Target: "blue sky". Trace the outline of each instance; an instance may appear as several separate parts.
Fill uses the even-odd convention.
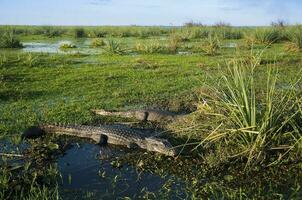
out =
[[[229,22],[233,25],[267,25],[272,21],[278,19],[283,19],[292,24],[298,23],[302,23],[302,0],[0,0],[0,24],[35,25],[181,25],[186,22],[191,21],[198,21],[207,24],[212,24],[219,21]]]

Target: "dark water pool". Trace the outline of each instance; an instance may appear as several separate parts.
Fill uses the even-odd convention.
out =
[[[72,148],[66,151],[65,155],[58,159],[58,163],[59,169],[62,175],[62,188],[64,192],[63,195],[72,196],[72,193],[77,192],[90,191],[94,192],[99,196],[103,196],[115,198],[122,197],[135,197],[143,191],[155,192],[160,190],[166,179],[154,174],[139,171],[134,167],[129,165],[117,166],[113,167],[112,162],[110,158],[117,156],[122,156],[128,150],[118,147],[109,146],[101,147],[100,146],[86,143],[81,143],[79,144],[73,144]],[[102,156],[106,156],[109,158],[102,158]],[[107,155],[100,155],[104,153]],[[102,153],[99,153],[101,149]]]
[[[111,145],[102,146],[89,143],[85,141],[71,141],[68,145],[68,149],[58,156],[55,162],[62,178],[58,178],[60,195],[63,199],[82,199],[86,197],[89,199],[119,199],[127,197],[136,199],[148,193],[156,193],[160,191],[164,185],[172,176],[166,174],[161,176],[157,174],[145,171],[142,171],[140,167],[134,165],[118,163],[116,158],[126,156],[130,156],[134,155],[138,162],[142,160],[143,162],[143,156],[139,155],[146,155],[144,151],[140,150],[132,150],[123,147]],[[8,141],[0,141],[1,153],[5,152],[15,154],[22,154],[26,149],[30,148],[31,144],[26,142],[16,145]],[[25,161],[21,158],[14,158],[9,161],[4,161],[12,166],[17,165],[23,165]],[[0,157],[0,164],[2,163],[1,156]],[[180,182],[175,184],[177,185],[181,184]]]

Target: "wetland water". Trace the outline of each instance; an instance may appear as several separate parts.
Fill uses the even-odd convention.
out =
[[[63,183],[62,187],[65,191],[63,192],[86,191],[97,191],[98,196],[115,198],[128,196],[129,197],[133,197],[138,194],[143,190],[154,192],[160,189],[165,181],[165,179],[157,175],[146,172],[140,172],[135,167],[128,165],[124,165],[116,167],[113,167],[111,163],[110,158],[106,159],[101,159],[100,150],[107,153],[109,157],[123,156],[127,150],[119,147],[108,146],[104,147],[99,147],[101,146],[85,143],[80,143],[78,144],[73,144],[72,148],[66,151],[66,154],[58,159],[58,163],[59,169],[62,175]]]
[[[118,146],[107,145],[103,146],[88,143],[84,141],[76,142],[72,141],[67,150],[65,150],[63,154],[59,155],[54,162],[56,163],[61,176],[60,180],[58,180],[60,188],[60,194],[63,199],[73,199],[76,197],[82,197],[88,193],[93,193],[95,199],[115,199],[124,197],[137,198],[149,192],[158,192],[163,186],[167,180],[171,178],[171,175],[160,176],[156,174],[144,171],[142,171],[139,167],[128,164],[115,163],[115,158],[128,155],[134,153],[138,162],[141,160],[140,155],[142,155],[146,152],[138,150],[131,150]],[[9,142],[5,141],[0,143],[1,147],[1,152],[20,154],[30,147],[30,143],[24,142],[18,145],[14,145]],[[24,164],[23,159],[13,159],[7,163],[13,166],[16,166]],[[4,161],[0,159],[0,165]]]
[[[51,43],[43,42],[44,41],[38,42],[26,42],[22,43],[24,47],[21,51],[25,52],[42,53],[61,53],[65,54],[72,53],[79,53],[96,54],[101,52],[101,50],[99,49],[90,48],[89,46],[90,42],[89,40],[79,40],[74,43],[70,41],[59,41]],[[76,45],[76,48],[73,48],[64,50],[60,49],[60,46],[65,43],[70,44],[72,44],[71,43]]]

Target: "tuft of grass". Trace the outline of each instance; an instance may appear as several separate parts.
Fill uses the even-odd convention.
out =
[[[256,40],[254,36],[254,35],[249,34],[245,34],[243,40],[241,44],[240,42],[238,46],[236,46],[240,49],[249,49],[249,50],[253,49],[254,44],[255,46]]]
[[[279,42],[282,38],[282,36],[281,29],[273,28],[268,28],[264,29],[257,29],[254,34],[255,34],[254,36],[256,40],[258,43],[268,45],[273,44]]]
[[[302,48],[302,27],[299,27],[295,28],[295,30],[292,30],[289,34],[289,41],[290,42],[286,43],[285,47],[287,51],[296,52],[301,52]]]
[[[246,158],[246,167],[253,166],[262,163],[271,162],[275,154],[276,162],[281,161],[290,151],[294,149],[302,138],[297,123],[296,118],[299,114],[299,104],[296,100],[298,97],[294,90],[294,86],[287,91],[283,92],[277,91],[276,83],[277,81],[277,73],[270,67],[266,75],[266,86],[265,90],[260,92],[256,88],[255,71],[257,64],[247,64],[241,61],[234,61],[228,68],[228,74],[222,76],[222,81],[223,89],[215,88],[218,98],[215,102],[221,110],[225,121],[220,125],[205,138],[202,143],[213,143],[225,146],[229,146],[232,150],[237,149],[238,151],[229,157],[242,157]],[[257,93],[265,94],[263,100],[259,100]]]
[[[92,48],[96,48],[101,47],[105,45],[106,45],[105,41],[101,39],[97,38],[96,38],[94,39],[93,39],[90,45]]]
[[[135,51],[139,53],[146,54],[150,54],[159,53],[163,52],[163,47],[158,41],[154,40],[150,42],[146,44],[147,43],[142,43],[140,42],[135,45]]]
[[[104,50],[106,54],[112,55],[114,54],[121,55],[125,53],[127,51],[123,48],[122,48],[121,44],[118,42],[114,40],[110,39],[111,40],[107,40],[105,47],[104,45]]]
[[[220,49],[220,44],[219,40],[217,36],[213,36],[211,35],[203,42],[202,47],[202,51],[206,53],[207,55],[211,55],[212,56],[217,54],[219,49]]]
[[[14,31],[6,31],[0,35],[0,48],[22,48],[23,46],[19,39],[16,38]]]

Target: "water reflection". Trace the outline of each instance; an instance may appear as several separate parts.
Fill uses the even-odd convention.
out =
[[[97,145],[83,143],[75,146],[67,151],[65,155],[58,159],[58,164],[63,180],[63,189],[65,189],[64,193],[73,192],[76,190],[96,190],[100,193],[111,195],[116,198],[119,197],[129,196],[130,197],[139,194],[143,189],[152,192],[158,191],[162,186],[166,180],[166,179],[154,174],[147,172],[140,172],[134,167],[129,165],[116,167],[113,167],[109,158],[123,155],[127,149],[116,147],[101,147]]]

